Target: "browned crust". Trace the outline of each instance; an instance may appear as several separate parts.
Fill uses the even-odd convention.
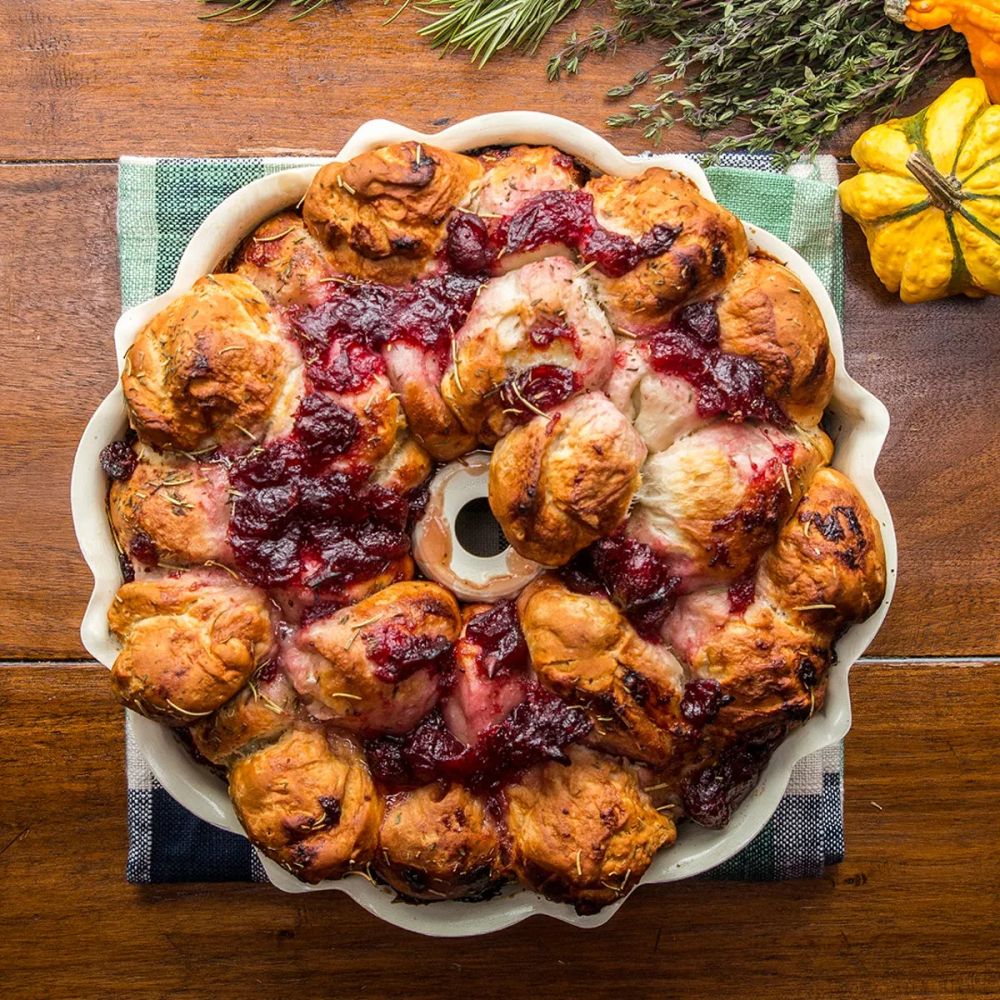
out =
[[[306,882],[312,883],[340,877],[354,870],[363,870],[375,853],[383,803],[375,788],[360,748],[350,740],[318,728],[301,726],[288,731],[280,740],[236,761],[229,773],[229,792],[239,819],[253,843],[272,859]]]
[[[274,653],[273,625],[270,606],[263,591],[230,581],[221,574],[198,573],[132,582],[121,587],[108,613],[109,629],[123,644],[111,672],[112,687],[122,703],[147,716],[179,725],[188,725],[218,709],[244,685],[252,673]]]
[[[310,233],[328,249],[328,257],[337,272],[396,285],[425,273],[444,240],[447,216],[465,198],[473,182],[482,175],[482,167],[476,159],[415,142],[404,142],[366,152],[345,163],[330,163],[320,168],[309,188],[303,206],[303,216]]]

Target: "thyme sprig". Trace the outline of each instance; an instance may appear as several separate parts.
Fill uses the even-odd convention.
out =
[[[714,142],[714,153],[736,148],[753,151],[776,151],[786,161],[800,154],[810,154],[849,121],[865,114],[884,120],[932,73],[963,57],[966,51],[962,37],[950,32],[912,33],[884,16],[882,4],[863,0],[650,0],[614,0],[618,20],[613,27],[595,27],[582,38],[574,34],[548,64],[549,79],[578,72],[584,59],[592,54],[613,55],[621,46],[654,40],[667,46],[657,63],[607,93],[613,99],[629,98],[645,85],[656,91],[650,103],[633,103],[607,120],[610,126],[640,128],[645,138],[655,143],[679,120],[704,133],[738,129]]]

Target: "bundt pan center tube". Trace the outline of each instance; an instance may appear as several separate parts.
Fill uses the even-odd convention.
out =
[[[825,288],[804,260],[775,236],[747,224],[728,232],[703,170],[684,156],[628,157],[582,126],[545,114],[510,112],[474,118],[430,136],[381,119],[361,126],[329,166],[293,168],[246,185],[216,207],[189,242],[170,291],[123,314],[114,331],[121,381],[93,415],[78,448],[71,486],[75,532],[96,584],[80,631],[87,650],[109,668],[145,758],[169,794],[201,819],[253,839],[271,882],[289,893],[337,888],[389,923],[436,937],[484,934],[540,913],[583,927],[604,924],[635,885],[679,880],[713,869],[743,848],[773,815],[797,760],[844,737],[850,726],[848,673],[883,623],[896,581],[896,545],[890,515],[873,472],[890,423],[885,407],[846,373],[840,324]],[[327,301],[366,303],[366,286],[409,309],[406,289],[427,274],[457,319],[444,349],[387,341],[379,354],[332,329],[344,318],[323,313]],[[731,813],[698,793],[714,766],[738,775],[750,751],[770,756],[754,788]],[[563,231],[548,229],[548,245],[511,232],[546,210],[549,190],[591,228],[574,264]],[[483,555],[467,551],[459,524],[463,507],[487,500],[511,547]],[[360,521],[384,563],[375,575],[342,567],[370,564],[326,525]],[[429,740],[467,748],[430,780],[414,761]],[[523,727],[561,734],[544,761],[520,754]],[[673,199],[707,207],[671,225],[656,218]],[[766,685],[751,668],[765,632],[772,651]],[[701,772],[669,763],[702,746]],[[710,400],[724,376],[743,402]],[[452,679],[440,706],[435,670]],[[218,768],[198,763],[178,731]],[[762,308],[777,324],[760,341]],[[589,814],[617,819],[602,835]],[[431,902],[398,906],[396,892]],[[292,345],[274,316],[296,326]],[[354,480],[348,457],[372,476]],[[502,227],[507,250],[488,250]]]

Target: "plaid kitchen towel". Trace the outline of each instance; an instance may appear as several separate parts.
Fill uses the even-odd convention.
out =
[[[118,222],[123,309],[133,306],[168,289],[186,243],[209,211],[238,187],[278,170],[322,161],[303,159],[161,159],[127,157],[120,160]],[[770,231],[801,253],[825,283],[840,313],[843,299],[842,242],[836,192],[836,162],[825,156],[780,174],[766,155],[734,154],[706,168],[718,200],[743,219]],[[129,848],[126,878],[135,883],[266,880],[258,858],[244,838],[210,827],[181,808],[159,785],[138,750],[126,724]],[[750,845],[708,877],[759,881],[818,876],[826,866],[843,858],[843,753],[840,744],[806,757],[795,767],[788,789],[774,816]]]

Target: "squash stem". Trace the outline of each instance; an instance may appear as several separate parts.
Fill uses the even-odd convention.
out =
[[[945,213],[957,212],[961,208],[962,196],[961,182],[953,175],[946,176],[937,170],[927,155],[919,151],[914,151],[908,158],[906,162],[907,169],[928,192],[933,203]]]

